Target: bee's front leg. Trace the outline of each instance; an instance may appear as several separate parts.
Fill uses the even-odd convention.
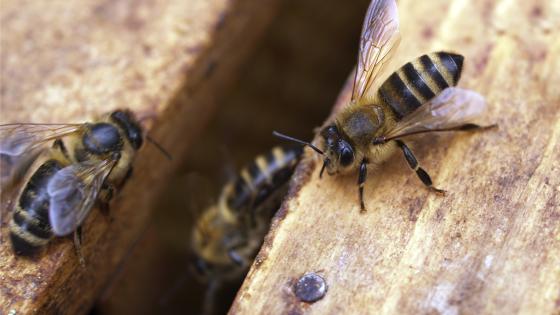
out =
[[[363,159],[360,165],[358,181],[359,191],[359,198],[360,202],[361,212],[365,212],[366,211],[364,202],[363,197],[363,191],[365,183],[367,176],[367,167],[368,161],[367,159]]]

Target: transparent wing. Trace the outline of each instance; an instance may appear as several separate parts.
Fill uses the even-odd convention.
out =
[[[54,234],[58,236],[64,236],[73,232],[83,221],[93,206],[96,200],[104,182],[115,164],[115,160],[105,160],[101,162],[85,162],[71,165],[64,168],[57,172],[49,182],[47,187],[47,191],[50,196],[49,218]]]
[[[84,125],[82,124],[44,124],[22,123],[17,123],[13,124],[8,124],[0,125],[0,154],[3,154],[11,156],[17,156],[34,149],[38,148],[48,141],[56,139],[77,131]]]
[[[396,49],[400,41],[399,30],[399,19],[397,6],[395,0],[372,0],[368,9],[364,22],[361,36],[357,66],[352,96],[352,100],[354,101],[362,97],[372,86],[384,65],[389,59]]]
[[[28,151],[25,155],[17,156],[12,156],[4,154],[0,154],[0,194],[9,186],[15,185],[21,182],[24,177],[26,173],[33,163],[37,158],[43,151],[43,150],[37,149]]]
[[[486,103],[484,97],[474,91],[462,89],[454,87],[449,87],[443,91],[437,96],[428,102],[422,105],[409,115],[405,117],[392,129],[384,137],[388,139],[415,133],[432,130],[446,129],[460,126],[471,122],[483,113],[486,107]]]

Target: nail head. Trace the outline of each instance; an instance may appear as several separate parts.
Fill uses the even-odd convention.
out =
[[[311,303],[315,302],[323,298],[327,290],[327,286],[325,280],[320,276],[314,273],[305,273],[297,282],[295,286],[295,294],[301,301]]]

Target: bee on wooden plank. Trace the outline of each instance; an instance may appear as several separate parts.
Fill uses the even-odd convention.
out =
[[[215,302],[215,295],[220,286],[230,281],[242,280],[259,249],[269,228],[272,216],[278,208],[287,188],[287,184],[302,153],[301,147],[292,148],[276,147],[265,154],[257,157],[224,186],[217,202],[201,213],[192,232],[191,243],[191,248],[195,258],[193,266],[198,274],[204,278],[208,285],[204,305],[205,313],[212,313],[212,309]]]
[[[434,192],[444,194],[444,190],[434,187],[430,176],[419,164],[412,151],[402,139],[407,136],[431,132],[479,130],[494,127],[495,125],[483,127],[470,122],[481,114],[486,106],[484,98],[476,92],[455,87],[461,76],[464,56],[447,52],[436,52],[420,56],[391,74],[380,86],[376,80],[382,75],[386,63],[393,55],[400,41],[398,12],[395,0],[372,0],[368,9],[363,26],[359,49],[358,59],[350,103],[335,118],[333,123],[329,124],[320,131],[322,149],[310,143],[275,132],[274,135],[284,139],[297,142],[308,146],[324,157],[320,177],[326,168],[328,175],[333,175],[358,170],[358,189],[360,206],[362,211],[366,209],[363,199],[363,189],[367,174],[368,166],[376,165],[386,160],[396,151],[400,149],[409,165],[415,172],[424,185]]]
[[[116,110],[91,122],[76,124],[44,124],[22,123],[0,125],[0,153],[6,161],[12,162],[14,168],[18,168],[17,160],[34,159],[22,181],[21,188],[12,205],[12,215],[9,222],[10,238],[14,251],[17,255],[32,256],[54,236],[65,236],[75,232],[79,232],[79,228],[96,202],[100,202],[103,207],[107,207],[115,189],[121,186],[131,173],[133,161],[144,140],[144,134],[139,122],[129,110]],[[74,239],[79,250],[79,233],[75,233]]]

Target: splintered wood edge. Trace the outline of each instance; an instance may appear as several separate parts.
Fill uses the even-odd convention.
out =
[[[402,162],[390,162],[374,176],[383,180],[366,186],[367,203],[373,207],[364,215],[359,214],[354,178],[318,178],[319,163],[314,153],[309,150],[295,172],[288,195],[275,217],[269,233],[230,310],[230,314],[289,313],[353,313],[414,314],[419,312],[456,313],[525,313],[560,314],[560,216],[558,212],[560,180],[551,174],[560,171],[560,92],[555,82],[560,81],[560,54],[559,23],[552,17],[560,12],[544,0],[528,3],[473,1],[466,7],[462,1],[434,1],[420,5],[414,1],[401,0],[399,4],[402,35],[423,40],[402,40],[398,65],[426,52],[450,48],[465,55],[465,70],[459,87],[472,88],[485,95],[489,103],[488,119],[500,125],[499,130],[481,135],[447,135],[421,139],[417,154],[423,164],[432,170],[436,183],[445,182],[453,192],[443,199],[428,195]],[[294,293],[294,284],[305,272],[313,272],[326,277],[328,289],[325,298],[314,303],[300,302]],[[347,81],[334,108],[335,113],[350,97],[351,81]]]
[[[257,38],[271,18],[277,4],[277,0],[268,0],[265,5],[252,1],[194,1],[167,3],[175,6],[172,11],[187,14],[191,20],[181,19],[173,22],[172,17],[160,17],[166,32],[150,35],[163,37],[171,42],[168,53],[168,60],[154,69],[152,65],[145,65],[155,76],[150,86],[131,87],[126,85],[109,99],[100,98],[107,103],[96,107],[97,101],[82,105],[82,97],[95,96],[95,85],[57,95],[62,104],[45,106],[47,111],[38,106],[52,99],[37,99],[35,94],[28,103],[24,94],[15,96],[4,91],[2,106],[3,121],[39,121],[44,122],[79,121],[126,105],[140,116],[149,116],[152,120],[147,129],[152,137],[171,152],[174,161],[168,161],[149,143],[140,150],[135,165],[134,175],[112,202],[109,217],[104,216],[94,209],[84,224],[84,243],[82,249],[86,262],[85,269],[79,265],[71,239],[63,238],[53,240],[39,256],[32,260],[15,257],[12,252],[6,227],[2,229],[3,242],[0,246],[0,313],[86,313],[117,270],[148,224],[153,203],[163,187],[161,181],[170,176],[188,151],[190,144],[201,131],[217,105],[214,101],[221,90],[227,87],[242,60],[246,57]],[[40,11],[48,21],[50,12],[38,3],[30,3],[27,7],[14,3],[4,4],[2,23],[18,29],[37,28],[30,21],[39,16],[32,14]],[[114,3],[101,3],[93,1],[79,6],[94,5],[93,14],[98,14],[90,23],[124,22],[124,28],[140,28],[152,22],[149,16],[134,16],[121,21],[123,8]],[[78,58],[73,66],[80,69],[77,73],[53,74],[61,92],[66,91],[64,84],[71,84],[73,78],[80,82],[82,72],[87,83],[87,66]],[[7,81],[2,81],[3,89],[15,93],[31,93],[17,89]],[[148,55],[142,59],[147,62],[156,49],[140,45],[139,50]],[[3,78],[17,74],[17,68],[3,67]],[[63,34],[68,25],[53,24],[53,32]],[[51,46],[48,38],[43,47],[57,52],[61,47]],[[9,40],[3,36],[2,47],[9,47]],[[18,13],[30,17],[16,22]],[[142,64],[130,65],[142,73]],[[112,84],[103,79],[95,84]],[[11,39],[17,42],[22,39],[15,35]],[[9,215],[3,215],[4,227]],[[121,35],[122,29],[116,29],[115,34]],[[118,36],[106,39],[112,43]],[[35,60],[38,69],[42,60]],[[13,53],[8,50],[3,59]],[[49,33],[47,27],[42,32]],[[83,13],[77,10],[76,15]]]

